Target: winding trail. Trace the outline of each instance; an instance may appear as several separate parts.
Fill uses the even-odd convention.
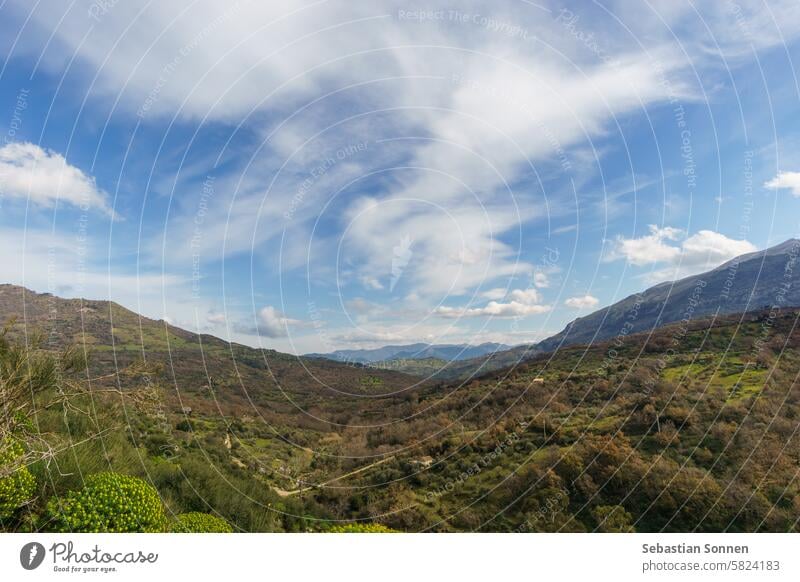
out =
[[[271,488],[281,497],[287,497],[299,494],[300,493],[327,486],[330,484],[354,475],[395,459],[395,455],[393,455],[383,459],[331,479],[322,483],[306,487],[299,488],[294,490],[287,491],[274,486]]]

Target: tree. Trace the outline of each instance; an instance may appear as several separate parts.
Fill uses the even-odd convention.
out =
[[[625,510],[623,506],[619,505],[605,505],[603,506],[597,506],[592,509],[592,515],[598,523],[596,531],[607,533],[633,533],[635,530],[632,524],[633,519],[631,514]]]

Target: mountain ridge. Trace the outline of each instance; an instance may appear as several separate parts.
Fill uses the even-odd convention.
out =
[[[510,345],[492,342],[485,342],[481,344],[434,344],[420,342],[411,344],[388,345],[370,349],[342,349],[327,353],[307,353],[303,357],[323,358],[336,361],[366,364],[399,360],[414,360],[435,359],[447,361],[456,361],[469,359],[511,349]]]
[[[785,306],[800,306],[800,284],[800,274],[791,268],[800,253],[800,240],[792,238],[772,247],[738,256],[706,272],[655,285],[571,322],[560,332],[535,345],[535,350],[547,352],[566,345],[589,344],[623,334],[642,332],[684,319],[696,319],[716,314],[743,313],[774,305],[777,299],[776,289],[786,289],[779,301]]]
[[[773,307],[779,297],[779,307],[800,307],[800,269],[792,267],[800,255],[800,239],[791,238],[781,243],[736,257],[708,271],[671,281],[666,281],[629,295],[617,302],[571,321],[560,332],[537,343],[518,346],[486,356],[458,361],[435,376],[444,379],[467,378],[501,369],[542,354],[577,345],[591,346],[614,338],[652,331],[685,318],[691,321],[718,315],[743,314]],[[776,289],[784,291],[778,296]]]

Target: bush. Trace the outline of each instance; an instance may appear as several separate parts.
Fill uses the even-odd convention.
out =
[[[399,533],[398,530],[391,529],[379,524],[346,524],[348,525],[335,526],[330,529],[330,533]]]
[[[162,532],[165,528],[165,517],[162,503],[157,491],[152,487],[140,479],[111,472],[104,472],[89,476],[83,489],[71,492],[63,499],[54,498],[48,504],[47,510],[56,531],[69,532]]]
[[[230,462],[221,456],[216,459],[214,451],[209,451],[212,463],[205,457],[190,451],[181,456],[175,465],[163,463],[154,466],[150,472],[154,484],[172,506],[187,512],[194,511],[201,512],[212,506],[215,513],[235,525],[235,529],[251,532],[273,532],[281,530],[280,513],[268,508],[291,503],[291,497],[283,501],[267,487],[248,475],[241,475],[221,469],[220,464]],[[303,511],[284,508],[280,510],[295,515]],[[284,514],[284,519],[291,519]]]
[[[191,512],[178,515],[176,520],[171,527],[171,531],[177,533],[232,533],[233,529],[229,523],[223,519],[206,513],[196,512]]]
[[[0,519],[6,519],[12,516],[16,510],[30,500],[33,496],[36,485],[36,481],[26,466],[14,467],[14,463],[24,455],[24,449],[18,441],[8,438],[0,446]]]
[[[194,425],[189,419],[185,419],[178,422],[175,426],[176,430],[187,432],[192,432],[194,429]]]
[[[633,519],[631,514],[625,510],[623,506],[617,505],[605,505],[593,508],[591,512],[598,524],[597,531],[607,533],[633,533],[635,530],[632,524]]]

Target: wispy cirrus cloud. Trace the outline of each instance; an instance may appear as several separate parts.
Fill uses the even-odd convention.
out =
[[[414,308],[442,319],[528,316],[548,310],[547,302],[501,292],[529,278],[540,291],[560,284],[537,266],[530,245],[541,241],[531,227],[573,213],[564,188],[551,188],[556,180],[597,172],[600,161],[628,140],[626,119],[640,115],[658,121],[658,106],[673,100],[689,105],[706,97],[697,74],[722,62],[794,38],[800,28],[796,4],[780,1],[765,7],[751,0],[735,3],[652,2],[644,8],[625,0],[602,5],[574,4],[565,13],[560,6],[500,0],[491,4],[491,17],[526,32],[517,36],[444,16],[435,22],[408,16],[425,3],[316,1],[152,3],[144,7],[119,1],[101,14],[102,26],[87,15],[85,5],[44,0],[40,3],[10,2],[28,31],[21,45],[47,68],[58,70],[74,56],[76,78],[85,73],[93,101],[115,104],[115,115],[135,118],[144,130],[191,133],[198,126],[216,136],[200,145],[205,163],[191,170],[216,176],[214,197],[201,200],[201,188],[180,176],[162,234],[144,242],[141,260],[149,268],[163,260],[166,270],[184,268],[198,257],[206,275],[224,259],[251,256],[253,288],[280,283],[309,290],[321,304],[340,293],[363,321],[380,315],[382,329],[392,328],[391,309],[369,309],[366,302],[387,307],[413,297]],[[664,226],[641,236],[617,238],[614,256],[638,267],[652,266],[651,278],[667,277],[700,269],[749,247],[710,230],[688,235]],[[303,325],[272,306],[255,312],[249,331],[287,340]],[[458,6],[463,14],[489,13],[486,3],[467,0]],[[92,193],[90,176],[73,174],[73,181]],[[465,305],[467,295],[491,288],[476,304]],[[169,183],[181,158],[164,163]],[[53,204],[51,195],[38,188],[41,205]],[[276,294],[256,303],[277,305]],[[97,209],[105,195],[95,184]],[[578,228],[576,220],[551,234]],[[202,225],[197,224],[199,204],[204,204]],[[300,314],[296,305],[280,309]],[[52,164],[58,154],[44,153]]]
[[[140,113],[147,123],[175,113],[185,118],[237,122],[257,111],[270,111],[275,117],[251,115],[247,127],[264,136],[264,145],[212,203],[199,245],[204,257],[245,253],[266,247],[288,229],[301,232],[291,240],[302,245],[302,234],[338,184],[400,162],[412,169],[368,197],[382,212],[359,216],[366,199],[350,195],[337,208],[345,218],[336,236],[348,228],[345,249],[355,272],[375,289],[392,286],[385,262],[404,235],[414,241],[414,257],[401,278],[421,294],[465,293],[479,283],[530,272],[531,266],[518,259],[515,244],[500,240],[522,224],[542,217],[546,211],[541,194],[511,189],[536,163],[554,158],[554,153],[600,137],[613,119],[665,99],[661,76],[676,74],[685,66],[664,41],[645,54],[632,45],[613,48],[611,61],[581,54],[580,43],[564,34],[552,10],[534,7],[521,11],[511,2],[494,5],[495,16],[548,41],[555,50],[531,50],[529,39],[512,37],[471,23],[416,21],[392,2],[354,3],[241,2],[231,7],[203,1],[184,9],[156,3],[142,10],[120,2],[104,14],[99,27],[79,9],[35,10],[32,19],[54,33],[53,46],[71,46],[83,60],[102,66],[98,80],[100,90],[119,96],[120,104]],[[168,243],[176,255],[191,237],[193,212],[186,204],[187,214],[171,217]],[[321,150],[335,159],[293,205],[298,188]],[[363,141],[365,125],[374,143],[364,152],[340,160],[335,154],[343,145]],[[688,85],[675,77],[672,91],[689,96]],[[42,59],[57,63],[62,52],[51,49]],[[315,253],[322,264],[330,264],[330,254]],[[92,51],[85,50],[82,38],[91,36]],[[428,216],[421,220],[419,204],[425,204]],[[292,221],[283,219],[290,206]],[[651,66],[655,54],[661,67]]]

